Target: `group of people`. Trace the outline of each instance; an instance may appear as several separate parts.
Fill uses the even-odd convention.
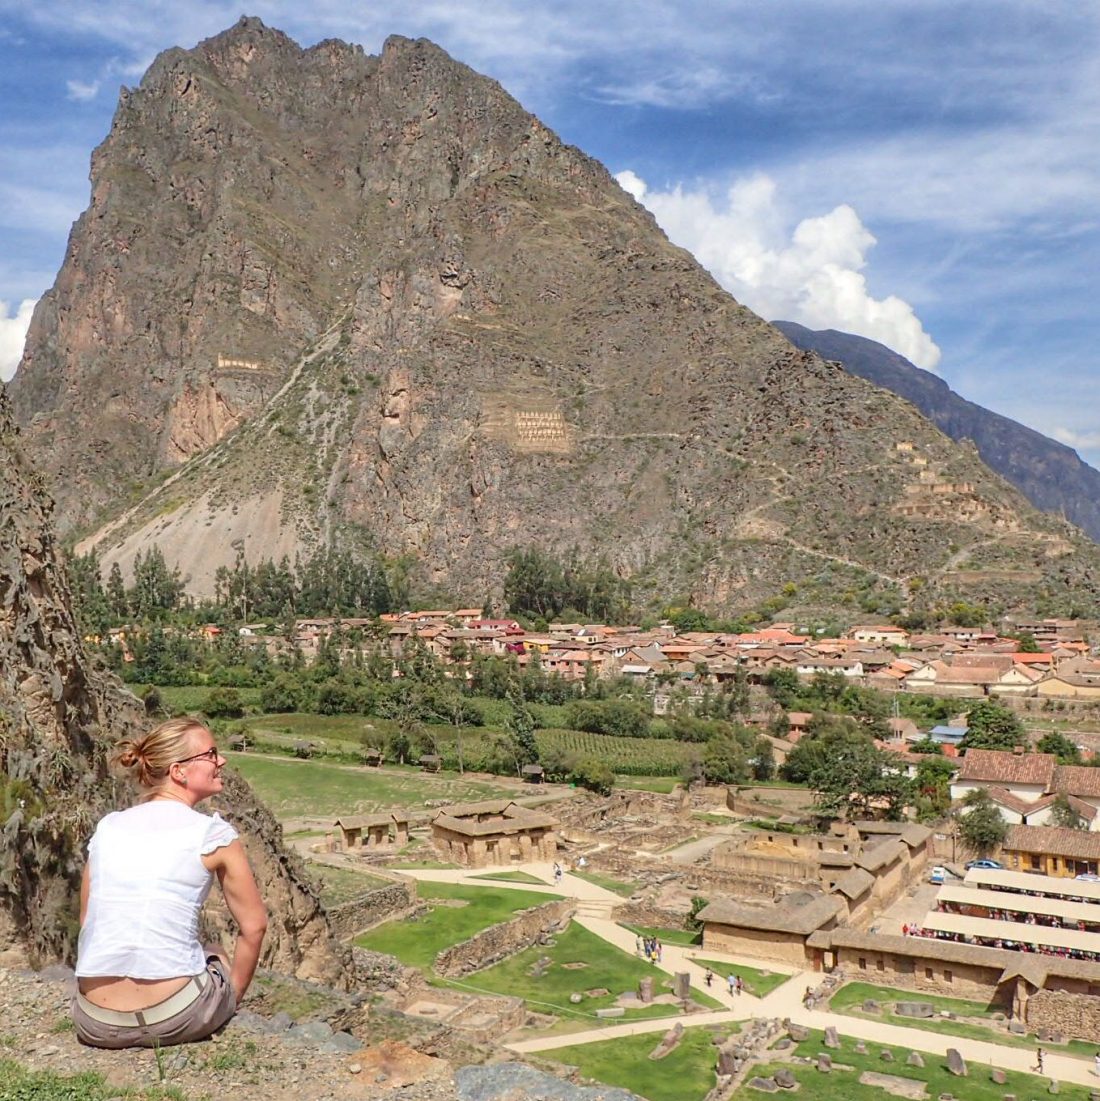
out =
[[[636,939],[636,948],[637,954],[655,965],[661,962],[663,947],[658,937],[638,935]]]

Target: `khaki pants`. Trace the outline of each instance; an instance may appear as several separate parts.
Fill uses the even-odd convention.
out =
[[[236,996],[222,962],[211,958],[203,976],[196,977],[196,983],[203,982],[203,987],[189,1004],[167,1019],[153,1023],[144,1023],[145,1014],[155,1013],[156,1006],[134,1013],[122,1013],[101,1010],[78,995],[73,1001],[72,1012],[76,1035],[80,1042],[90,1046],[111,1049],[135,1047],[157,1047],[196,1042],[207,1038],[230,1020],[236,1011]]]

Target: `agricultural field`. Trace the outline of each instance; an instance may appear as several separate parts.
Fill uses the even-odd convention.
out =
[[[520,793],[515,782],[510,786],[481,779],[470,780],[447,773],[427,774],[415,768],[379,770],[339,765],[321,761],[266,757],[251,753],[227,752],[231,764],[251,785],[260,799],[281,819],[308,817],[323,818],[349,814],[369,813],[393,807],[416,809],[431,801],[458,802],[513,797]]]
[[[673,1051],[660,1060],[651,1060],[647,1057],[660,1041],[661,1033],[651,1033],[552,1050],[545,1055],[564,1065],[577,1067],[583,1077],[632,1091],[653,1101],[701,1101],[714,1085],[714,1039],[727,1037],[739,1030],[735,1023],[720,1028],[696,1027],[686,1029],[681,1041]]]

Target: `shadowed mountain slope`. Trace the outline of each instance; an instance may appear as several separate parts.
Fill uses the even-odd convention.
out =
[[[1100,472],[1083,462],[1074,450],[1006,417],[974,404],[951,390],[942,379],[922,369],[878,342],[834,330],[815,331],[789,321],[772,322],[798,347],[842,364],[847,370],[910,401],[942,431],[956,441],[971,440],[985,463],[1017,488],[1040,510],[1064,516],[1095,540],[1100,540]]]

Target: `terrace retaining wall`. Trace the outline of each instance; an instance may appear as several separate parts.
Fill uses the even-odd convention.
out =
[[[568,924],[576,910],[576,901],[565,899],[553,901],[522,911],[510,920],[490,927],[467,940],[443,950],[435,957],[434,968],[437,974],[446,977],[456,977],[484,969],[529,947],[560,931]]]
[[[1059,990],[1040,990],[1030,996],[1026,1002],[1025,1018],[1029,1028],[1036,1032],[1044,1030],[1067,1037],[1100,1043],[1100,997],[1084,993],[1075,993]]]
[[[409,916],[427,909],[427,904],[419,901],[415,879],[404,879],[391,883],[373,890],[362,896],[328,910],[328,916],[334,932],[339,938],[347,938],[362,932],[382,922],[390,920],[399,915]]]

